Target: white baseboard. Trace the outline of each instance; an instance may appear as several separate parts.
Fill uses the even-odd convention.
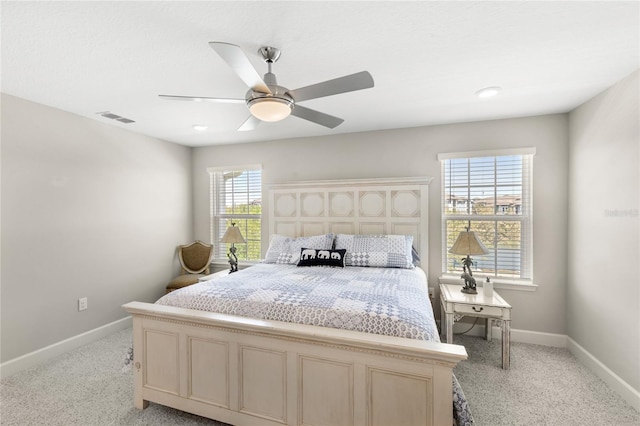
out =
[[[132,318],[129,316],[78,335],[53,344],[43,348],[5,362],[0,365],[0,378],[4,378],[23,370],[40,364],[54,357],[65,353],[77,348],[101,339],[109,335],[132,326]]]
[[[519,329],[511,329],[511,341],[516,342],[542,345],[554,347],[567,348],[567,336],[559,334],[539,332]],[[484,324],[479,324],[466,334],[474,336],[485,336],[485,328]],[[454,333],[462,333],[472,325],[468,323],[455,323],[453,329]],[[502,330],[500,327],[492,326],[492,339],[502,340]]]
[[[569,337],[567,337],[568,341],[568,348],[573,355],[584,365],[601,379],[618,394],[633,407],[640,412],[640,392],[632,387],[624,380],[606,366],[579,344]]]
[[[541,345],[562,348],[567,348],[567,335],[532,331],[516,329],[511,329],[511,341],[517,342]],[[493,335],[500,339],[501,339],[501,329],[497,327],[493,327]]]

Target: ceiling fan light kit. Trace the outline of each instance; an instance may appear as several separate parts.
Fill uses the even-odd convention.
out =
[[[252,115],[260,120],[270,122],[276,122],[284,119],[291,114],[293,107],[293,102],[286,99],[275,97],[258,97],[247,101],[247,104]]]
[[[262,79],[239,46],[222,42],[210,42],[209,44],[232,69],[249,88],[244,100],[236,99],[166,95],[159,95],[162,99],[175,100],[208,101],[212,102],[231,103],[245,102],[251,115],[238,130],[243,131],[254,129],[260,121],[275,122],[282,120],[291,115],[316,123],[329,128],[334,128],[345,121],[339,118],[295,104],[296,102],[344,93],[374,87],[373,77],[366,71],[361,72],[330,80],[293,90],[288,89],[277,84],[276,76],[271,71],[272,64],[277,61],[281,53],[279,49],[268,46],[262,47],[258,51],[268,66],[268,71]]]

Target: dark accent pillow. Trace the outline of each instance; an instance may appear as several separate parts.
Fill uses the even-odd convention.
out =
[[[301,248],[300,259],[297,266],[322,266],[345,267],[345,259],[346,249],[330,250],[332,249],[317,249]]]

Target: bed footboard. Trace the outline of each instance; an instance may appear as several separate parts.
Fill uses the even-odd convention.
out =
[[[134,363],[134,405],[142,410],[149,401],[235,425],[388,425],[393,424],[422,425],[452,425],[452,368],[467,357],[465,349],[461,346],[295,324],[246,318],[132,301],[122,307],[133,316]]]

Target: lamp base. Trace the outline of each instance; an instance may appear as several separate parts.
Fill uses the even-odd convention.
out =
[[[464,293],[471,294],[477,294],[476,285],[476,281],[471,272],[470,266],[472,262],[468,256],[465,260],[465,264],[463,267],[463,272],[461,276],[464,280],[465,286],[460,290]],[[467,267],[470,269],[467,271]],[[466,265],[469,264],[469,266]]]
[[[229,251],[228,256],[230,266],[230,270],[229,273],[233,273],[238,271],[238,264],[237,260],[236,251],[237,250],[233,244]]]

